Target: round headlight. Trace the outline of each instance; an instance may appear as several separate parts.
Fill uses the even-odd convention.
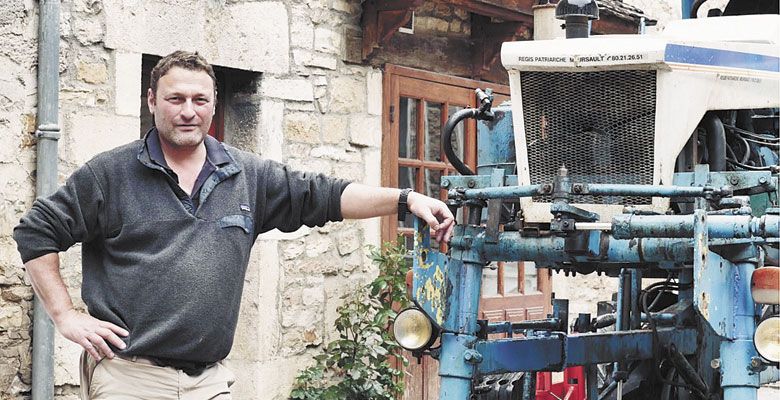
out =
[[[394,337],[400,346],[410,351],[423,349],[431,345],[435,340],[434,332],[435,330],[431,322],[425,314],[420,310],[416,308],[409,308],[400,312],[394,321],[393,328]]]
[[[773,316],[762,321],[758,326],[754,335],[754,343],[757,351],[765,359],[775,363],[780,362],[780,316]]]

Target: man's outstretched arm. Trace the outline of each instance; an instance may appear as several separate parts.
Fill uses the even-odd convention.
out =
[[[125,348],[125,343],[116,335],[127,336],[128,332],[120,327],[106,321],[99,320],[89,315],[75,310],[60,273],[60,262],[58,253],[50,253],[28,261],[24,265],[36,294],[54,323],[58,331],[66,338],[82,346],[96,361],[105,356],[113,358],[114,354],[106,343],[106,339],[116,347],[121,349]]]
[[[369,186],[351,182],[343,191],[341,197],[341,212],[344,219],[359,219],[375,217],[393,214],[397,212],[400,189],[377,187]],[[423,219],[434,229],[438,241],[449,241],[455,225],[454,217],[447,206],[441,201],[412,191],[407,198],[408,209],[415,215]]]

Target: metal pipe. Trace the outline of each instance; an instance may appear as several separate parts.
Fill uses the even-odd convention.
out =
[[[483,264],[463,260],[463,284],[456,290],[459,301],[457,315],[457,332],[453,333],[448,332],[442,335],[442,346],[439,372],[441,389],[440,394],[440,400],[467,398],[471,391],[471,385],[479,355],[473,349],[478,329],[478,313],[480,297],[482,270]],[[482,208],[478,206],[469,206],[469,218],[470,225],[479,224]]]
[[[620,239],[663,237],[674,238],[693,237],[695,220],[694,215],[666,215],[656,216],[624,214],[613,217],[612,224],[613,237]],[[780,232],[780,216],[774,215],[766,215],[759,217],[752,217],[748,215],[707,215],[707,228],[709,238],[722,239],[760,237],[766,238],[777,237]]]
[[[468,189],[463,192],[463,197],[466,199],[478,199],[482,200],[491,199],[514,199],[522,197],[528,197],[537,196],[545,193],[542,189],[543,185],[528,185],[526,186],[496,187],[480,189]],[[457,191],[451,190],[452,195],[449,197],[456,197],[460,195]]]
[[[59,103],[59,31],[60,1],[40,0],[39,21],[37,111],[37,128],[35,134],[37,138],[37,152],[36,197],[44,197],[56,192],[58,177],[58,143],[60,132],[58,117]],[[32,353],[32,398],[39,400],[53,399],[54,394],[54,326],[40,301],[36,295],[34,299]]]
[[[581,193],[576,193],[577,185],[574,185],[575,194],[590,195],[615,196],[634,196],[657,197],[704,197],[712,195],[722,195],[729,194],[721,189],[712,187],[699,187],[677,186],[655,185],[623,184],[583,184],[581,188]]]
[[[706,197],[712,195],[725,195],[730,193],[719,188],[709,187],[671,186],[653,185],[613,184],[584,184],[572,183],[573,193],[568,194],[573,195],[634,196],[657,197]],[[531,197],[551,193],[553,185],[532,185],[497,187],[481,189],[468,189],[462,192],[463,199],[515,199],[519,197]]]
[[[639,299],[639,295],[642,288],[642,271],[637,269],[633,269],[630,271],[631,287],[631,292],[630,307],[631,311],[630,318],[630,329],[639,329],[641,325],[641,319],[642,315],[640,311]]]
[[[474,252],[473,259],[480,259],[486,261],[535,261],[541,264],[552,262],[567,262],[605,260],[612,262],[636,263],[665,261],[690,262],[693,258],[693,245],[689,238],[650,238],[639,240],[617,240],[596,231],[590,231],[588,254],[573,254],[566,251],[566,238],[557,236],[539,237],[526,237],[517,232],[501,232],[497,243],[485,243],[480,236],[473,238],[467,242],[456,236],[451,242],[452,249],[462,249]]]

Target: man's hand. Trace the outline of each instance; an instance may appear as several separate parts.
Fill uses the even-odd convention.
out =
[[[119,349],[123,349],[127,346],[118,336],[127,336],[129,333],[124,329],[112,323],[99,320],[87,314],[82,313],[74,309],[70,309],[57,317],[54,321],[55,325],[60,333],[66,338],[83,347],[95,360],[99,360],[104,357],[113,358],[114,354],[106,342],[107,341]]]
[[[442,242],[448,242],[452,235],[455,224],[454,216],[446,205],[442,201],[414,192],[410,192],[407,200],[408,208],[413,214],[422,219],[435,231],[437,241]]]

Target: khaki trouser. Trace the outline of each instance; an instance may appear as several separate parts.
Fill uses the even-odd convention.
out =
[[[142,358],[133,361],[116,357],[112,359],[105,358],[98,362],[83,351],[80,364],[81,392],[81,400],[101,400],[105,399],[118,400],[165,400],[169,399],[194,400],[231,400],[230,387],[235,382],[235,375],[219,362],[196,376],[190,376],[182,371],[169,367],[156,366],[147,360]]]

